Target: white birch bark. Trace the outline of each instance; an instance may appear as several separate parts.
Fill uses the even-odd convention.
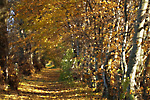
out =
[[[130,87],[128,91],[129,92],[133,93],[133,95],[136,94],[132,92],[135,92],[135,87],[134,87],[136,84],[135,78],[136,76],[136,71],[139,66],[140,61],[141,59],[141,55],[143,51],[142,50],[142,42],[144,35],[144,31],[145,17],[144,17],[146,13],[146,8],[147,10],[149,0],[141,0],[139,9],[137,19],[137,24],[135,28],[135,33],[133,39],[133,48],[130,55],[129,60],[127,73],[127,77],[129,77],[130,81],[129,85],[130,84],[129,88]],[[138,96],[136,96],[132,98],[134,98],[134,100],[138,99],[136,97]],[[130,99],[132,99],[131,97]]]
[[[125,18],[125,26],[124,27],[125,31],[124,29],[123,39],[122,50],[121,61],[121,65],[123,69],[123,79],[125,79],[126,78],[127,66],[126,62],[125,51],[127,39],[128,25],[128,21],[127,16],[128,18],[127,9],[127,0],[125,0],[124,10]]]

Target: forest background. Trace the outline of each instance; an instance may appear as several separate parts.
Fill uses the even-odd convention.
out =
[[[149,79],[150,71],[150,44],[149,46],[150,38],[150,4],[149,0],[7,0],[0,0],[0,48],[1,49],[0,54],[1,78],[2,84],[8,83],[12,89],[17,89],[19,81],[20,74],[29,75],[38,71],[45,66],[46,62],[50,60],[53,61],[56,67],[61,67],[62,71],[61,80],[77,80],[84,81],[95,92],[102,92],[104,97],[110,99],[110,98],[119,99],[143,99],[148,100],[150,93],[149,85],[150,81]]]

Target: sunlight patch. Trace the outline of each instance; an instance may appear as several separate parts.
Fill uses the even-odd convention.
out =
[[[45,98],[49,98],[51,96],[46,95],[48,96],[41,95],[36,97]]]

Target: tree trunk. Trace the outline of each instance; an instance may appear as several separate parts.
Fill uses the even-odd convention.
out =
[[[127,40],[127,36],[128,28],[128,19],[127,21],[128,16],[127,11],[128,10],[127,7],[127,0],[125,0],[124,9],[125,20],[125,24],[124,28],[125,30],[124,31],[123,38],[122,49],[121,60],[121,64],[123,71],[123,75],[122,79],[126,78],[127,67],[125,53],[126,46],[127,42],[126,44]]]
[[[0,65],[4,73],[3,74],[5,78],[5,82],[7,82],[8,76],[7,64],[8,50],[8,42],[7,38],[8,40],[7,35],[7,27],[6,23],[7,13],[7,0],[1,0],[0,3]]]
[[[128,95],[131,91],[132,94],[133,95],[128,97],[129,99],[130,100],[134,99],[135,100],[137,99],[137,96],[135,94],[135,90],[136,82],[135,77],[136,79],[136,72],[139,67],[141,64],[141,59],[142,61],[141,57],[143,53],[141,52],[143,52],[142,47],[142,42],[144,35],[144,30],[145,32],[144,28],[145,20],[146,8],[147,10],[149,0],[141,0],[140,2],[138,14],[137,19],[137,24],[135,28],[135,33],[133,39],[133,48],[129,57],[129,60],[127,72],[126,76],[130,79],[128,91]]]

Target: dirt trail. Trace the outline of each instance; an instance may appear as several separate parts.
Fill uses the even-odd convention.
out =
[[[60,82],[59,80],[60,70],[59,68],[53,69],[47,68],[43,68],[40,72],[31,76],[25,77],[22,79],[21,80],[20,84],[18,88],[18,91],[13,91],[1,92],[0,97],[0,99],[9,100],[44,100],[70,100],[90,100],[95,98],[96,99],[100,97],[99,94],[93,94],[90,89],[82,85],[84,84],[77,83],[77,82],[73,84],[74,83]]]

